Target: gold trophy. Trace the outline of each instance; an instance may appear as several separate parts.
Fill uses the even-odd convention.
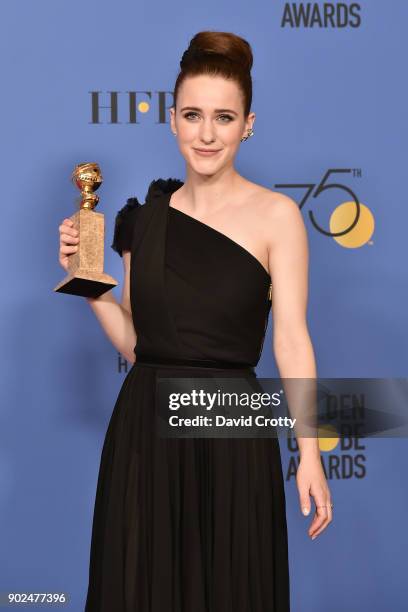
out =
[[[97,297],[119,284],[113,277],[103,272],[104,264],[104,214],[93,211],[100,198],[94,193],[100,186],[103,180],[98,163],[81,163],[76,166],[71,176],[71,181],[81,190],[81,195],[77,200],[79,210],[70,217],[79,233],[79,243],[77,251],[69,255],[68,275],[53,289],[57,292],[86,297]]]

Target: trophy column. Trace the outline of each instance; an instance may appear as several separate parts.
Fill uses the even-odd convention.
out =
[[[93,193],[101,184],[103,179],[98,164],[94,163],[84,163],[76,166],[72,174],[72,180],[81,191],[81,196],[79,200],[79,210],[70,217],[79,233],[79,247],[77,251],[69,256],[68,274],[53,290],[57,292],[86,297],[97,297],[119,284],[114,278],[104,272],[104,215],[93,210],[100,198]]]

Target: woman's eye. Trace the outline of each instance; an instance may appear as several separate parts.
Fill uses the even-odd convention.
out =
[[[231,116],[223,114],[224,115],[219,115],[219,118],[223,118],[224,120],[221,122],[225,122],[227,123],[233,120],[233,119]],[[189,112],[184,115],[184,118],[198,117],[197,113],[191,112]]]

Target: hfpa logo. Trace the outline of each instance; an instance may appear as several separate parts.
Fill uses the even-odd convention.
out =
[[[328,169],[319,184],[313,183],[285,184],[275,184],[275,188],[302,188],[307,189],[299,205],[300,210],[304,206],[309,198],[324,200],[323,196],[328,196],[328,190],[335,190],[336,200],[343,192],[345,199],[341,203],[337,204],[331,213],[328,221],[329,229],[325,229],[317,220],[314,212],[309,209],[308,214],[311,223],[316,230],[322,234],[332,238],[341,246],[347,248],[359,248],[366,244],[373,245],[371,239],[375,226],[374,216],[368,207],[360,201],[356,193],[346,184],[329,181],[330,175],[334,173],[350,173],[355,177],[361,177],[361,169]]]
[[[124,122],[119,121],[119,95],[121,104],[120,113],[127,112],[127,119],[126,124],[138,124],[137,116],[139,112],[143,115],[151,111],[153,92],[149,91],[129,91],[124,93],[116,91],[111,91],[107,92],[109,96],[108,100],[109,104],[105,105],[101,102],[100,95],[104,92],[98,91],[91,91],[91,124],[101,124],[101,110],[104,109],[103,115],[111,118],[105,123],[112,124],[120,124]],[[163,91],[154,92],[157,99],[155,106],[155,111],[157,114],[157,123],[162,124],[166,123],[166,112],[171,106],[173,102],[173,92]],[[169,94],[172,101],[170,105],[166,107],[167,97]],[[143,100],[138,99],[139,96],[144,96]]]

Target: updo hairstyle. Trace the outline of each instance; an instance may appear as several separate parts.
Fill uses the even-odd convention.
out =
[[[235,81],[238,85],[242,94],[244,113],[246,119],[251,109],[252,97],[252,79],[250,74],[253,63],[253,56],[251,48],[248,42],[239,36],[229,32],[207,31],[198,32],[191,40],[189,46],[183,54],[180,63],[180,71],[177,77],[174,89],[174,108],[176,108],[178,91],[183,81],[187,77],[205,74],[213,76],[221,76]]]

